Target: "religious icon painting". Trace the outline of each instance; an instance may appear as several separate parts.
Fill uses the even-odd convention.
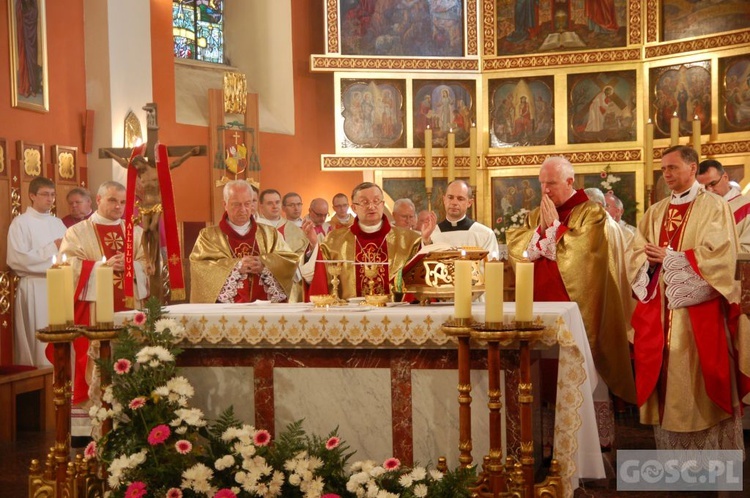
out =
[[[622,201],[624,210],[622,217],[626,222],[634,226],[636,225],[636,217],[638,204],[637,200],[635,172],[611,172],[607,166],[603,171],[596,173],[580,174],[576,174],[575,179],[574,187],[578,189],[583,188],[596,188],[601,190],[604,194],[611,192]]]
[[[433,140],[433,147],[447,147],[448,132],[453,131],[455,135],[455,147],[469,147],[469,137],[472,124],[476,122],[476,111],[475,107],[476,93],[476,84],[474,80],[452,80],[446,81],[424,80],[414,80],[412,92],[413,98],[413,146],[417,148],[425,147],[424,132],[428,125],[432,128]]]
[[[701,123],[701,134],[707,134],[711,133],[711,61],[699,61],[691,63],[654,68],[650,68],[649,118],[654,122],[654,138],[668,138],[670,134],[670,121],[675,112],[679,119],[679,136],[689,136],[692,132],[692,123],[696,115]]]
[[[496,22],[497,56],[501,56],[577,50],[605,49],[625,46],[629,19],[627,6],[628,0],[612,0],[600,1],[590,0],[575,2],[571,0],[556,0],[552,2],[539,2],[531,0],[495,0]]]
[[[553,76],[498,79],[490,79],[488,83],[489,97],[490,146],[495,148],[521,146],[554,145],[554,83]]]
[[[8,0],[8,11],[10,42],[11,103],[13,107],[22,108],[44,112],[49,111],[45,7],[45,2],[41,0]]]
[[[661,18],[663,22],[662,41],[669,41],[713,34],[750,27],[750,3],[746,0],[715,0],[708,2],[689,0],[664,0],[661,4]]]
[[[26,142],[19,140],[17,143],[17,156],[22,174],[24,178],[31,179],[38,176],[47,176],[44,169],[45,165],[44,144],[37,144]]]
[[[0,138],[0,177],[7,177],[8,173],[9,166],[7,146],[7,140],[4,138]]]
[[[464,55],[464,0],[433,0],[429,1],[413,0],[378,2],[371,0],[339,0],[339,13],[342,55],[369,56],[460,57]]]
[[[52,148],[52,160],[55,171],[55,182],[58,184],[77,184],[78,171],[78,164],[77,160],[78,152],[78,148],[74,147],[54,145]]]
[[[739,56],[719,59],[719,133],[745,131],[750,131],[750,55]]]
[[[341,114],[343,118],[343,139],[341,144],[342,148],[404,148],[406,144],[404,103],[405,87],[405,80],[353,79],[341,79]]]
[[[541,198],[541,186],[537,176],[524,176],[517,175],[506,177],[492,177],[491,182],[491,197],[492,215],[494,222],[492,226],[501,243],[505,243],[506,231],[522,226],[526,215],[532,210],[539,206]]]
[[[384,191],[392,201],[399,199],[406,198],[410,199],[414,202],[417,213],[428,208],[428,199],[424,179],[422,178],[389,178],[382,178],[382,187]],[[432,209],[437,215],[439,220],[445,218],[445,210],[443,202],[443,197],[448,185],[447,179],[443,177],[433,177],[433,187],[430,201]],[[463,179],[468,181],[468,177]]]
[[[569,143],[589,143],[631,141],[636,141],[636,109],[637,105],[636,84],[636,70],[629,71],[603,72],[571,75],[567,76],[568,106],[568,118],[567,122]]]

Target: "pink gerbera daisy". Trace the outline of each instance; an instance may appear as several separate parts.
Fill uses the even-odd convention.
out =
[[[91,459],[96,457],[96,452],[97,448],[96,443],[95,441],[92,441],[85,447],[84,454],[85,459]]]
[[[141,312],[137,312],[134,317],[133,319],[133,323],[138,326],[139,326],[143,325],[146,321],[147,318],[145,313]]]
[[[386,459],[383,465],[384,468],[389,471],[393,470],[397,470],[400,467],[401,463],[397,458],[393,457]]]
[[[270,433],[265,430],[258,430],[255,434],[253,439],[255,446],[265,446],[269,444],[271,439]]]
[[[148,439],[149,444],[153,446],[164,443],[171,434],[169,427],[165,424],[162,424],[155,427],[151,430],[149,434]]]
[[[214,495],[214,498],[237,498],[236,494],[229,489],[225,488],[220,490]]]
[[[142,407],[146,404],[146,398],[141,396],[133,399],[128,405],[130,409],[135,410],[136,410]]]
[[[166,498],[182,498],[183,496],[182,491],[178,488],[171,488],[167,491]]]
[[[129,485],[125,493],[125,498],[140,498],[146,495],[146,483],[139,481],[135,481]]]
[[[326,443],[326,449],[331,450],[339,446],[340,442],[340,438],[334,436],[334,437],[329,438]]]
[[[115,373],[119,375],[123,375],[128,373],[131,368],[131,362],[126,359],[120,359],[115,362],[114,367]]]
[[[603,171],[599,173],[601,178],[606,178],[607,176],[607,172]]]
[[[188,453],[192,450],[192,445],[189,441],[185,440],[180,440],[175,443],[175,447],[177,452],[184,455]]]
[[[341,498],[341,496],[337,494],[329,493],[330,494],[325,494],[320,497],[322,498]]]

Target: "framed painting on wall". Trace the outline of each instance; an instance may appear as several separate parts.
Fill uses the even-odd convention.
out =
[[[531,0],[521,0],[505,1],[495,0],[497,56],[501,56],[577,50],[588,50],[625,47],[629,20],[626,0],[611,0],[604,2],[575,2],[571,0],[556,0],[552,2],[538,2]],[[594,8],[590,7],[589,3],[594,4]]]
[[[662,33],[662,41],[670,41],[713,34],[740,29],[750,28],[750,3],[746,0],[726,0],[705,2],[690,0],[662,0],[661,5]]]
[[[636,140],[636,108],[637,104],[636,85],[636,70],[629,71],[603,72],[572,75],[568,75],[567,81],[568,103],[568,143],[592,143]]]
[[[719,59],[719,133],[729,132],[750,131],[750,55],[741,55],[733,57]]]
[[[488,83],[489,95],[490,147],[498,147],[549,145],[554,144],[554,81],[553,76],[498,79],[490,79]]]
[[[428,57],[464,57],[464,1],[460,0],[379,2],[358,0],[338,0],[341,40],[341,54],[359,56],[405,56]]]
[[[413,106],[413,121],[414,125],[413,136],[414,147],[424,147],[424,132],[428,124],[433,131],[433,147],[447,147],[447,137],[450,130],[455,132],[455,147],[468,147],[470,130],[472,123],[476,122],[476,84],[474,80],[454,80],[446,81],[424,80],[414,80],[412,92]]]
[[[43,112],[49,111],[48,94],[48,75],[46,37],[45,0],[8,0],[8,7],[10,54],[11,102],[13,107],[23,108]]]
[[[343,139],[341,144],[342,148],[404,148],[406,144],[404,101],[405,103],[405,80],[357,79],[341,79],[341,114],[343,118]]]
[[[7,140],[4,138],[0,138],[0,177],[4,177],[8,175],[9,163],[7,145]]]
[[[622,217],[628,224],[636,226],[636,216],[639,204],[637,197],[635,172],[626,172],[628,171],[614,173],[608,167],[600,172],[576,175],[574,186],[578,189],[583,188],[596,188],[605,193],[611,192],[622,201],[624,210]]]
[[[45,163],[44,144],[38,144],[26,142],[19,140],[17,143],[17,155],[22,174],[27,179],[31,179],[38,176],[46,176],[44,171]]]
[[[701,134],[709,134],[711,130],[711,61],[700,61],[691,63],[670,66],[651,68],[650,75],[649,116],[654,124],[654,138],[666,138],[670,136],[670,121],[675,112],[679,118],[679,128],[680,136],[689,136],[692,132],[692,123],[695,116],[701,121]]]
[[[77,165],[78,167],[77,158],[77,147],[73,147],[54,145],[52,148],[52,160],[55,172],[55,182],[59,184],[78,184]]]

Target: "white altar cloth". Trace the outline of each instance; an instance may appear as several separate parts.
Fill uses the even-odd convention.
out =
[[[413,305],[379,308],[355,305],[338,308],[316,309],[307,303],[291,304],[255,303],[251,304],[183,304],[165,307],[170,316],[185,327],[186,334],[181,347],[238,347],[257,346],[269,348],[352,348],[375,349],[418,348],[452,348],[455,341],[441,331],[441,324],[450,320],[454,306],[439,305],[421,306]],[[534,303],[534,323],[546,326],[540,342],[545,346],[559,345],[559,361],[554,438],[554,457],[559,460],[564,483],[564,496],[571,496],[580,478],[605,478],[605,473],[600,447],[593,400],[597,377],[582,319],[577,304],[569,302]],[[515,302],[504,303],[505,322],[511,322],[515,314]],[[473,304],[472,315],[476,321],[484,321],[484,304]],[[115,321],[120,324],[128,320],[134,312],[116,313]]]

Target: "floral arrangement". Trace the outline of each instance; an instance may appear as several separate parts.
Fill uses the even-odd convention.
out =
[[[600,189],[604,194],[612,193],[622,201],[624,210],[622,217],[630,222],[634,222],[637,209],[637,203],[629,192],[621,177],[612,173],[609,164],[599,174],[598,184],[590,184],[587,180],[585,187],[595,187]]]
[[[514,212],[509,211],[496,219],[496,227],[494,231],[499,243],[504,244],[506,243],[506,235],[508,230],[521,227],[524,225],[526,219],[530,212],[528,209],[522,208]]]
[[[174,320],[165,317],[158,300],[150,299],[144,312],[139,312],[113,345],[112,359],[98,361],[99,367],[110,374],[112,381],[90,412],[95,427],[111,419],[113,430],[89,443],[84,452],[85,458],[98,460],[107,471],[107,496],[131,498],[152,497],[180,498],[201,497],[226,498],[264,497],[305,498],[351,498],[358,497],[391,498],[404,497],[469,498],[468,486],[475,480],[474,469],[461,469],[446,473],[421,467],[405,468],[393,457],[380,464],[369,461],[347,464],[353,453],[334,430],[325,437],[305,435],[301,421],[290,424],[273,442],[268,431],[243,424],[235,418],[231,406],[215,421],[207,421],[202,411],[188,404],[195,391],[186,378],[178,375],[175,360],[180,351],[175,345],[184,335],[184,328]]]

